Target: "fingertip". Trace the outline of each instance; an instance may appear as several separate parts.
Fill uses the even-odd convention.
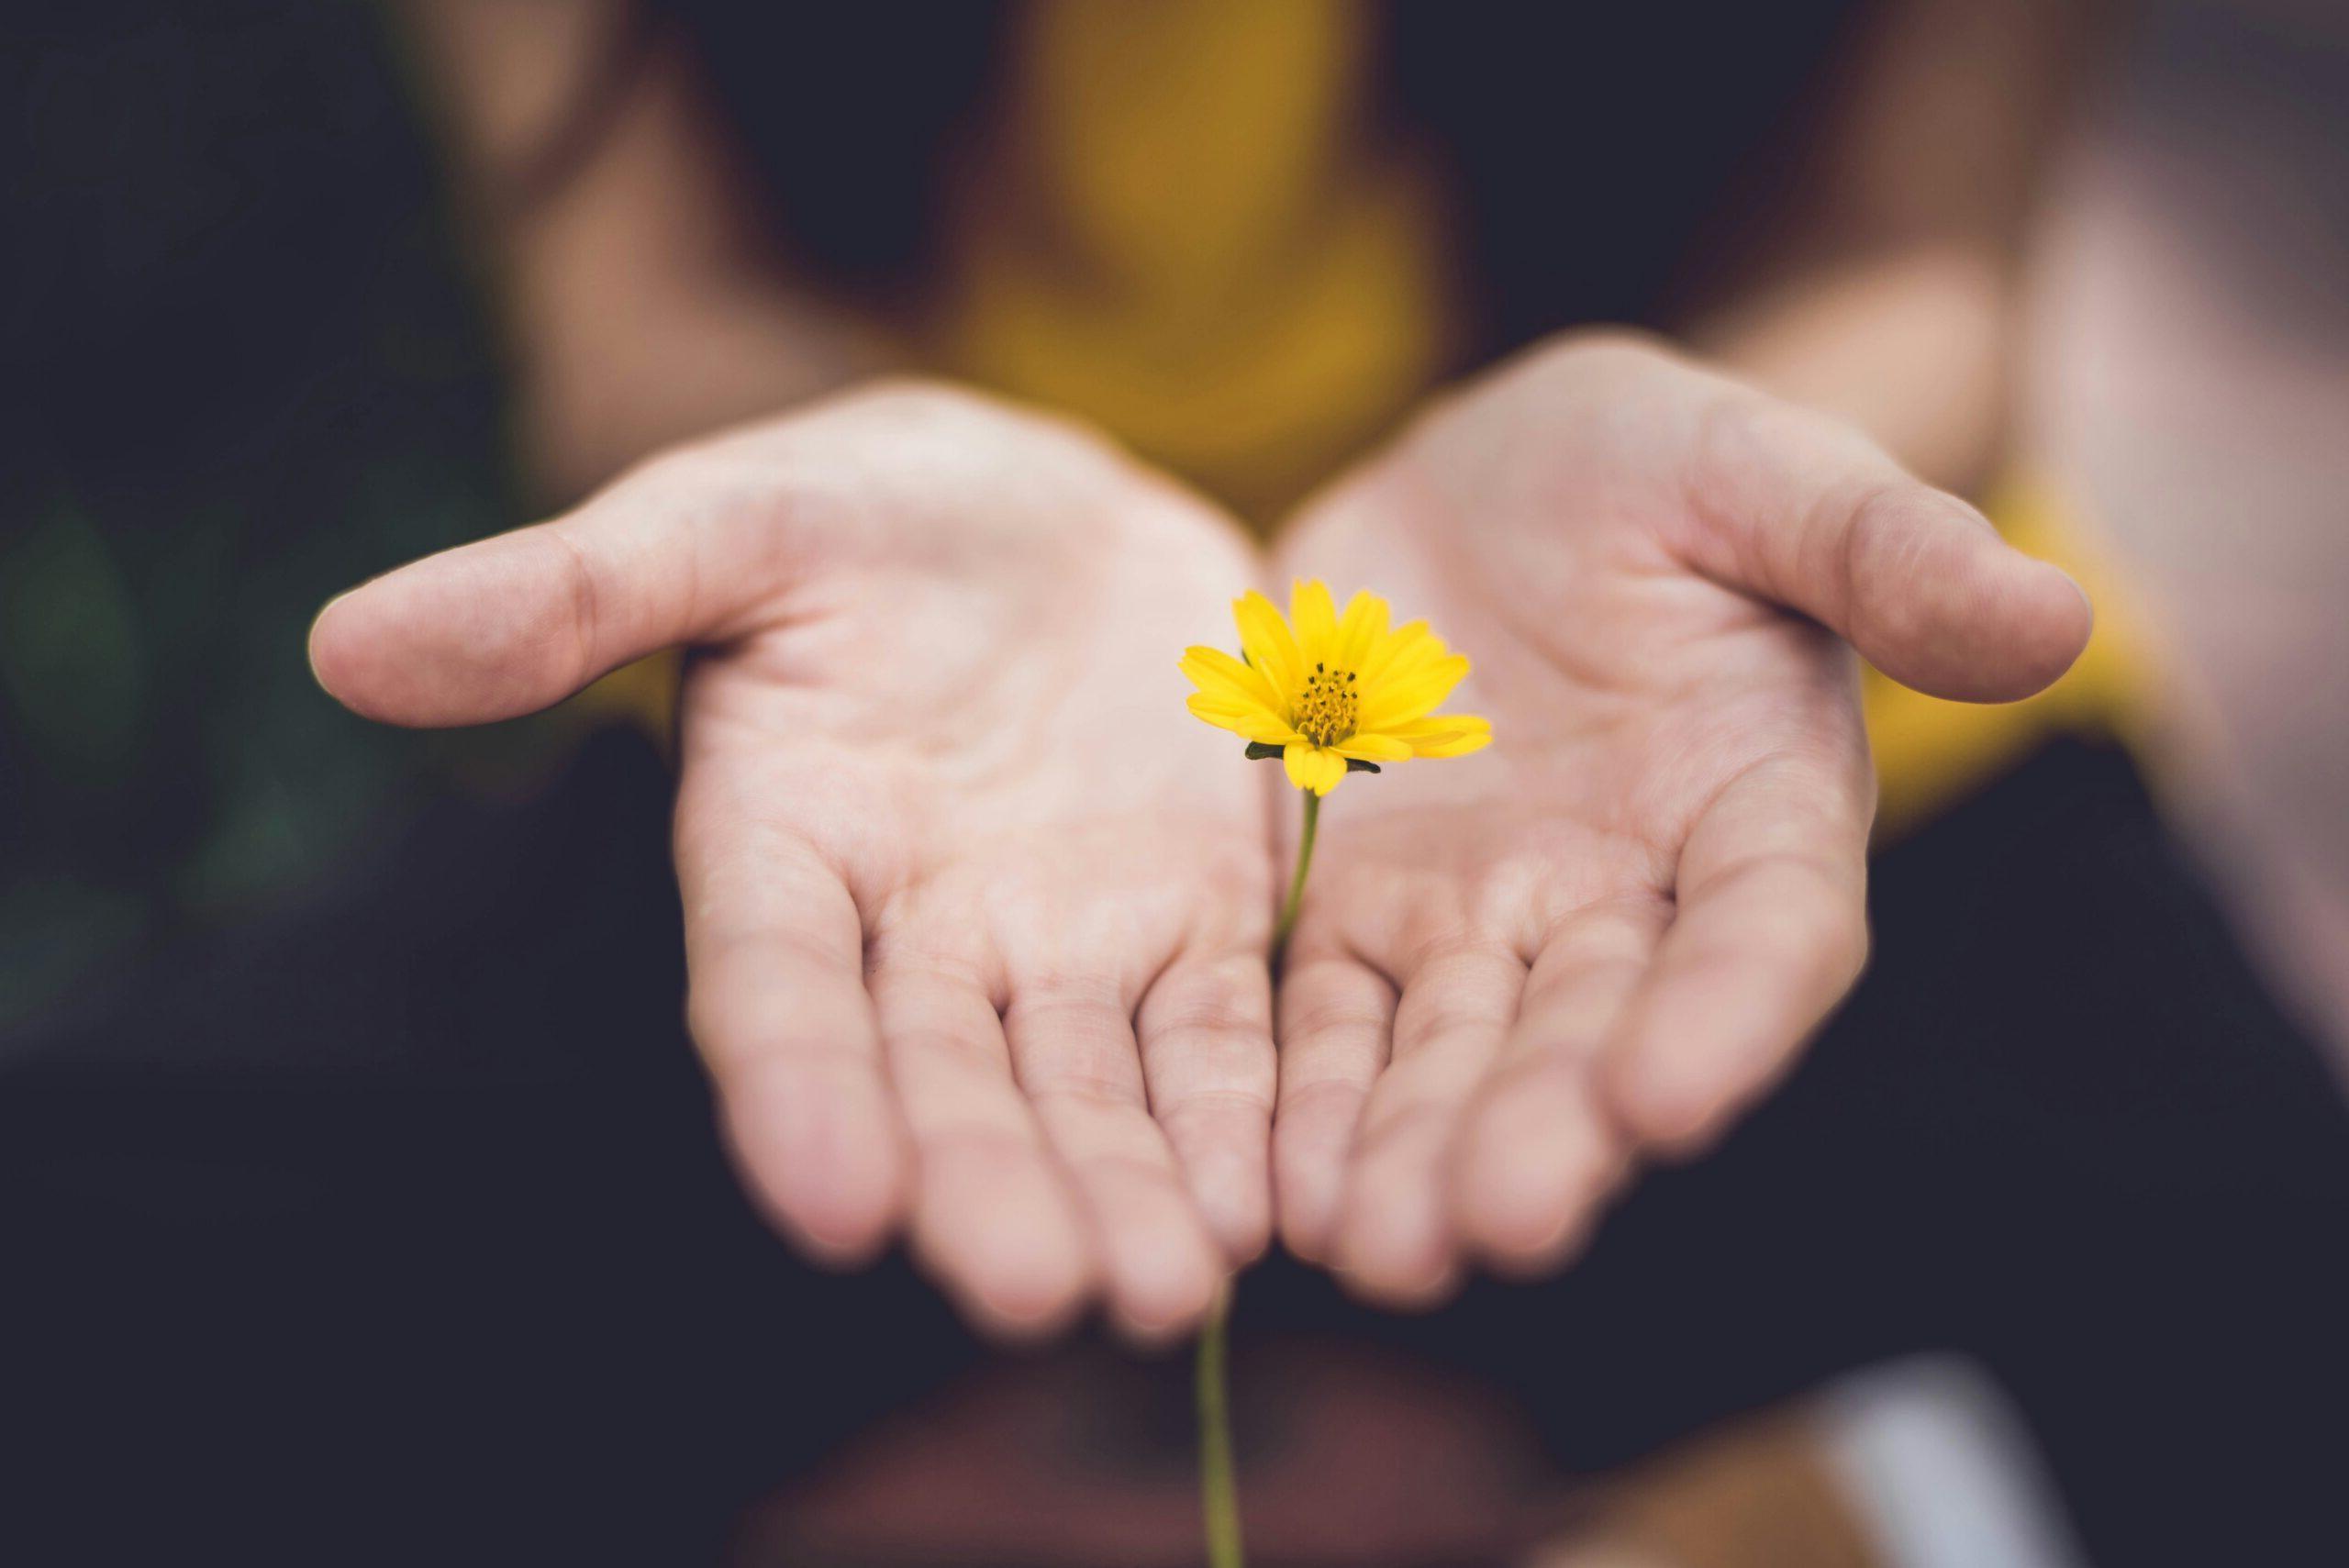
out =
[[[1252,1102],[1238,1118],[1214,1101],[1194,1109],[1176,1105],[1162,1115],[1163,1128],[1174,1152],[1186,1189],[1226,1262],[1236,1268],[1254,1262],[1269,1244],[1274,1203],[1269,1148],[1272,1133],[1270,1114]]]
[[[1140,1342],[1153,1342],[1175,1336],[1204,1317],[1226,1277],[1221,1250],[1187,1189],[1169,1172],[1148,1169],[1122,1161],[1107,1160],[1077,1166],[1078,1193],[1090,1219],[1090,1240],[1100,1262],[1104,1298],[1113,1325]]]
[[[1453,1223],[1486,1262],[1516,1275],[1546,1272],[1563,1263],[1586,1235],[1602,1202],[1620,1178],[1624,1161],[1619,1141],[1601,1124],[1584,1087],[1523,1091],[1492,1103],[1468,1126],[1453,1182]]]
[[[1617,1056],[1605,1070],[1604,1078],[1614,1114],[1642,1149],[1674,1160],[1690,1159],[1709,1148],[1729,1118],[1733,1106],[1720,1084],[1720,1074],[1703,1062],[1692,1061],[1651,1040],[1641,1040]]]
[[[2006,703],[2036,695],[2060,678],[2084,652],[2093,628],[2093,607],[2083,587],[2059,566],[2028,556],[2006,542],[1978,511],[1954,497],[1919,486],[1902,486],[1870,502],[1855,529],[1852,577],[1854,640],[1878,667],[1904,684],[1946,700]]]
[[[1090,1271],[1074,1258],[1052,1258],[1024,1269],[1001,1269],[943,1256],[931,1245],[917,1244],[916,1262],[953,1301],[967,1321],[986,1337],[1007,1343],[1032,1343],[1058,1337],[1073,1325],[1091,1296],[1094,1282]]]
[[[1209,1172],[1197,1178],[1194,1185],[1195,1201],[1227,1267],[1245,1268],[1261,1258],[1270,1244],[1273,1223],[1273,1206],[1268,1175],[1261,1160],[1248,1172]]]
[[[2094,608],[2082,584],[2055,564],[2028,556],[1998,539],[1982,541],[1984,587],[1979,606],[1965,606],[1980,625],[1984,656],[1969,666],[1973,683],[1969,687],[1957,673],[1950,676],[1955,695],[1965,700],[1998,702],[2021,700],[2043,691],[2063,676],[2084,652],[2093,630]]]
[[[1304,1262],[1319,1264],[1328,1262],[1340,1216],[1343,1189],[1342,1163],[1349,1135],[1292,1118],[1275,1123],[1274,1132],[1274,1219],[1286,1250]]]
[[[1109,1316],[1119,1333],[1140,1345],[1157,1346],[1185,1336],[1204,1320],[1227,1279],[1219,1256],[1203,1229],[1169,1244],[1123,1248],[1113,1262],[1108,1293]]]
[[[309,646],[311,668],[322,686],[351,710],[381,722],[418,728],[490,722],[537,711],[572,694],[595,675],[594,596],[579,561],[541,529],[525,529],[423,558],[330,600],[313,622]]]
[[[841,1102],[847,1089],[835,1089],[833,1099],[820,1102],[800,1084],[768,1073],[726,1092],[721,1114],[726,1139],[763,1211],[807,1254],[829,1267],[853,1267],[868,1262],[889,1241],[906,1205],[909,1163],[902,1138],[877,1095],[862,1106]]]
[[[1006,1345],[1034,1345],[1059,1338],[1073,1329],[1089,1296],[1083,1284],[1066,1283],[1055,1288],[1041,1281],[1030,1282],[1030,1288],[990,1289],[963,1279],[940,1275],[941,1285],[973,1329],[985,1338]]]
[[[1408,1182],[1367,1172],[1352,1184],[1335,1234],[1330,1264],[1350,1290],[1365,1299],[1403,1310],[1425,1309],[1441,1302],[1457,1286],[1459,1269],[1441,1198],[1432,1181]]]
[[[915,1262],[951,1296],[975,1328],[999,1340],[1030,1341],[1053,1337],[1071,1326],[1098,1284],[1097,1262],[1085,1242],[1073,1205],[1038,1162],[1019,1169],[926,1173],[913,1223]]]
[[[450,622],[450,608],[433,584],[448,575],[449,562],[429,556],[341,594],[322,607],[310,628],[309,657],[314,676],[327,692],[352,712],[374,721],[409,727],[463,722],[470,717],[462,700],[478,678],[474,670],[451,666],[451,633],[461,632],[478,644],[462,662],[468,666],[484,661],[493,668],[505,662],[486,642]]]
[[[1353,1250],[1341,1244],[1337,1256],[1326,1266],[1346,1294],[1368,1305],[1397,1312],[1424,1312],[1435,1309],[1453,1297],[1462,1285],[1463,1274],[1456,1262],[1449,1258],[1423,1259],[1384,1253],[1375,1245]]]
[[[1297,1262],[1314,1267],[1330,1267],[1334,1221],[1325,1218],[1300,1220],[1284,1213],[1276,1224],[1276,1233],[1285,1251]]]
[[[2065,674],[2085,652],[2094,634],[2095,612],[2092,598],[2076,577],[2052,562],[2023,557],[2036,581],[2030,592],[2042,605],[2028,619],[2036,631],[2034,642],[2024,650],[2024,664],[2020,673],[2022,696],[2043,690]]]
[[[371,678],[371,640],[363,633],[362,611],[353,604],[364,591],[363,587],[349,590],[328,601],[313,618],[306,639],[306,655],[314,681],[340,705],[362,717],[380,719],[387,717],[373,710],[368,698],[372,688],[381,683]]]

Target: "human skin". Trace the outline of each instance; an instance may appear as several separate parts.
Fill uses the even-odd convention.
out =
[[[314,627],[311,660],[325,688],[363,716],[412,726],[484,722],[532,711],[658,648],[696,649],[683,688],[675,851],[685,905],[692,1024],[744,1177],[782,1227],[815,1255],[852,1262],[899,1234],[983,1327],[1046,1331],[1097,1298],[1132,1333],[1154,1338],[1198,1321],[1228,1267],[1261,1251],[1271,1221],[1270,1146],[1286,1240],[1383,1301],[1430,1300],[1474,1257],[1520,1270],[1556,1262],[1637,1153],[1693,1148],[1763,1086],[1849,986],[1864,951],[1865,845],[1873,794],[1848,640],[1896,677],[1951,697],[2017,697],[2060,673],[2087,637],[2088,606],[2066,577],[2007,548],[1970,507],[1912,479],[1858,433],[1628,339],[1573,337],[1540,350],[1459,396],[1307,511],[1281,545],[1285,564],[1381,590],[1471,650],[1478,667],[1461,700],[1496,723],[1491,750],[1461,762],[1402,764],[1337,796],[1283,985],[1277,1129],[1266,951],[1289,790],[1182,713],[1174,652],[1216,629],[1263,564],[1234,527],[1205,503],[1076,428],[944,387],[891,384],[831,399],[656,459],[560,519],[427,559],[338,598]]]
[[[1304,512],[1278,547],[1286,572],[1379,587],[1403,615],[1426,617],[1476,661],[1453,705],[1493,720],[1493,746],[1458,762],[1400,765],[1331,799],[1279,995],[1281,1083],[1275,1146],[1282,1232],[1293,1251],[1334,1265],[1358,1293],[1397,1306],[1435,1300],[1477,1261],[1517,1273],[1556,1268],[1640,1158],[1695,1151],[1766,1086],[1847,990],[1865,957],[1865,851],[1876,791],[1858,706],[1854,647],[1897,680],[1945,698],[2002,701],[2035,693],[2071,664],[2089,634],[2089,605],[2065,574],[2008,548],[1974,508],[1914,479],[1849,425],[1769,397],[1636,337],[1574,334],[1535,349],[1451,398]]]
[[[618,665],[674,644],[696,650],[682,686],[674,854],[684,898],[691,1021],[740,1173],[779,1226],[818,1258],[853,1263],[900,1234],[981,1327],[1008,1334],[1050,1331],[1095,1299],[1138,1337],[1163,1337],[1200,1319],[1230,1266],[1259,1253],[1269,1236],[1268,1128],[1275,1077],[1266,957],[1274,888],[1262,777],[1182,711],[1177,654],[1259,570],[1252,545],[1211,506],[1074,427],[947,388],[891,383],[818,403],[650,462],[565,517],[416,562],[335,600],[313,628],[311,659],[323,686],[362,716],[425,727],[491,721],[542,708]]]
[[[1209,508],[1061,424],[937,387],[829,397],[890,356],[777,265],[686,61],[658,38],[561,183],[530,173],[575,109],[624,6],[408,0],[416,39],[440,84],[451,165],[512,349],[522,455],[546,495],[570,498],[695,431],[756,417],[734,435],[671,450],[553,524],[394,574],[329,606],[312,639],[321,679],[358,710],[408,723],[473,722],[530,710],[639,651],[690,646],[676,844],[686,902],[693,1022],[745,1178],[785,1233],[819,1258],[852,1262],[899,1233],[983,1328],[1037,1332],[1097,1299],[1137,1334],[1196,1322],[1220,1272],[1263,1247],[1277,1181],[1283,1234],[1377,1300],[1430,1301],[1475,1260],[1526,1270],[1561,1261],[1638,1158],[1695,1147],[1768,1081],[1856,968],[1867,778],[1841,631],[1917,685],[1978,696],[2019,695],[2061,665],[2087,622],[2074,589],[1992,543],[1970,511],[1900,473],[1866,434],[1935,484],[1968,485],[1992,470],[2003,441],[2016,246],[2043,129],[2061,103],[2073,8],[1920,0],[1887,6],[1779,227],[1687,314],[1687,341],[1791,403],[1742,393],[1652,343],[1575,337],[1541,348],[1437,407],[1282,534],[1275,573]],[[1283,1006],[1282,1118],[1265,1132],[1274,1071],[1262,947],[1295,799],[1177,711],[1179,648],[1225,637],[1230,595],[1294,568],[1381,592],[1477,659],[1458,705],[1496,719],[1490,753],[1351,782],[1334,802]],[[1098,614],[1067,623],[1074,582],[1110,584]],[[1878,569],[1843,584],[1854,539]]]

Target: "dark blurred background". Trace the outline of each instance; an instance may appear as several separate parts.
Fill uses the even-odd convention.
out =
[[[0,428],[0,1418],[37,1458],[1,1484],[19,1562],[128,1561],[134,1552],[773,1562],[1177,1562],[1197,1550],[1185,1369],[1093,1342],[1016,1359],[983,1352],[900,1264],[839,1280],[797,1265],[732,1186],[684,1031],[658,670],[513,726],[433,737],[369,727],[318,692],[301,654],[306,622],[331,595],[406,559],[524,521],[612,466],[548,456],[543,406],[440,123],[432,51],[389,9],[240,1],[30,6],[0,51],[6,414]],[[2008,1564],[2342,1560],[2349,1148],[2335,1075],[2349,1048],[2349,26],[2336,6],[2157,4],[2105,18],[2032,211],[2015,448],[2093,574],[2110,641],[2072,688],[1983,734],[1870,693],[1889,791],[1874,971],[1803,1072],[1710,1162],[1643,1186],[1574,1276],[1546,1292],[1483,1287],[1433,1318],[1378,1319],[1279,1263],[1249,1283],[1238,1363],[1252,1533],[1265,1562]],[[1361,8],[1351,122],[1399,147],[1442,257],[1417,261],[1446,303],[1382,334],[1379,295],[1348,307],[1319,363],[1361,402],[1263,450],[1226,444],[1209,410],[1150,398],[1149,336],[1101,339],[1137,371],[1097,399],[1128,439],[1262,517],[1378,434],[1426,385],[1560,326],[1603,319],[1680,328],[1781,201],[1866,7]],[[1078,350],[931,288],[970,209],[1017,211],[980,152],[1049,7],[617,7],[529,180],[560,183],[645,40],[685,36],[751,173],[796,220],[761,242],[941,369],[1068,401]],[[1244,364],[1168,368],[1243,384]]]

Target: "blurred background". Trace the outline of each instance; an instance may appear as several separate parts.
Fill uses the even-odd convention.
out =
[[[370,728],[315,688],[302,639],[329,595],[412,556],[528,521],[665,443],[895,365],[945,373],[1085,414],[1265,524],[1438,385],[1559,328],[1632,320],[1770,376],[1772,334],[1741,329],[1855,127],[1955,126],[1948,161],[1890,174],[1910,213],[1977,158],[2016,166],[1988,369],[1944,356],[1982,293],[1965,272],[1916,341],[1915,384],[1995,382],[1996,455],[1934,473],[2093,587],[2099,643],[2047,697],[1993,714],[1868,689],[1885,794],[1874,971],[1798,1078],[1711,1160],[1647,1183],[1566,1280],[1384,1320],[1277,1262],[1242,1290],[1236,1398],[1251,1540],[1264,1562],[1955,1566],[2344,1559],[2349,1382],[2341,1240],[2349,1212],[2349,13],[2318,0],[2093,6],[1475,7],[1207,4],[813,7],[448,0],[407,6],[95,3],[28,7],[0,52],[6,415],[0,425],[0,1417],[39,1458],[0,1518],[31,1562],[120,1561],[158,1544],[334,1562],[436,1555],[761,1563],[1178,1563],[1197,1555],[1186,1367],[1092,1340],[1014,1358],[976,1347],[901,1262],[840,1279],[798,1265],[731,1185],[678,1014],[684,974],[664,837],[667,665],[654,662],[532,720],[444,736]],[[2060,11],[2039,70],[2008,69],[2004,50]]]

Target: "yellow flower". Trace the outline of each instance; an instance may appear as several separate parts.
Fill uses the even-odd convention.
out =
[[[1491,723],[1483,717],[1432,712],[1471,670],[1467,657],[1451,651],[1422,620],[1390,630],[1388,604],[1368,592],[1356,592],[1340,617],[1328,587],[1319,580],[1295,583],[1288,619],[1264,595],[1251,590],[1233,607],[1246,662],[1213,648],[1191,646],[1180,664],[1197,690],[1186,702],[1194,716],[1248,740],[1253,755],[1281,754],[1289,782],[1319,796],[1333,789],[1351,769],[1375,772],[1378,764],[1419,757],[1453,757],[1478,751],[1491,740]]]

